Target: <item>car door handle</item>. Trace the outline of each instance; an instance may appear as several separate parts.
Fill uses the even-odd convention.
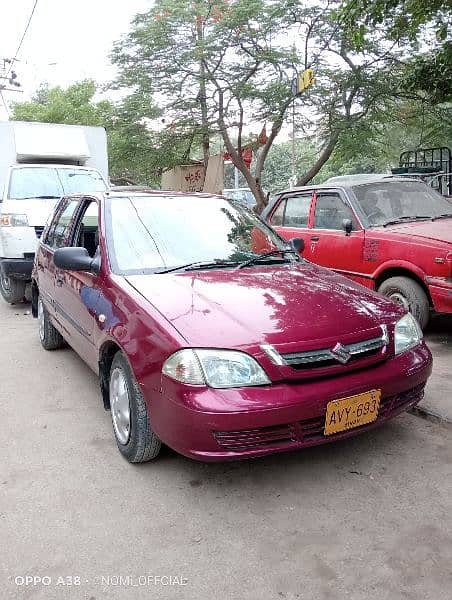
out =
[[[319,236],[311,236],[311,240],[314,241],[319,241]]]
[[[64,281],[64,277],[60,275],[59,275],[55,277],[56,285],[61,287],[63,285]]]

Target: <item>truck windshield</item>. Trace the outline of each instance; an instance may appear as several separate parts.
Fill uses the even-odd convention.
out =
[[[452,213],[452,204],[434,190],[422,182],[410,181],[387,181],[354,186],[353,190],[360,206],[366,215],[371,226],[378,226],[424,218],[435,218]]]
[[[106,186],[102,178],[98,172],[92,169],[68,168],[60,168],[47,166],[43,167],[23,167],[13,169],[11,173],[8,198],[13,199],[52,198],[59,198],[65,195],[73,193],[80,193],[99,192],[106,191]]]

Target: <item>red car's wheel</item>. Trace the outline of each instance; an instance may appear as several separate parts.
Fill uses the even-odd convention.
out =
[[[429,320],[429,301],[422,287],[415,281],[407,277],[393,277],[386,280],[379,286],[378,291],[410,311],[416,318],[422,329],[425,328]]]
[[[112,363],[110,373],[109,391],[113,428],[119,451],[130,463],[146,462],[156,457],[160,451],[161,443],[151,428],[145,401],[128,362],[122,353],[118,352],[115,356]]]

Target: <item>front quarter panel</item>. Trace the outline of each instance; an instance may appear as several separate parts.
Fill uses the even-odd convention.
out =
[[[147,301],[129,284],[121,276],[111,275],[105,279],[96,303],[96,323],[95,342],[101,354],[104,345],[112,342],[119,346],[128,359],[136,379],[141,386],[146,385],[146,389],[160,394],[161,382],[161,366],[168,356],[184,345],[185,341],[171,324]],[[103,323],[98,319],[101,314],[106,319]]]

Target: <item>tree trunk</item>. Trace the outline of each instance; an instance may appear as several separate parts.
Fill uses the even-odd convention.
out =
[[[336,132],[331,135],[329,142],[325,145],[317,160],[311,168],[304,174],[300,176],[297,180],[297,186],[303,186],[308,184],[317,174],[324,165],[329,159],[338,141],[339,137],[339,132]]]
[[[202,147],[203,151],[203,160],[205,171],[206,173],[210,154],[210,142],[209,129],[208,114],[206,92],[206,73],[204,61],[204,57],[200,49],[200,58],[199,63],[200,67],[199,78],[199,99],[201,110]],[[201,44],[203,40],[203,30],[201,21],[197,21],[197,38],[198,44]]]

